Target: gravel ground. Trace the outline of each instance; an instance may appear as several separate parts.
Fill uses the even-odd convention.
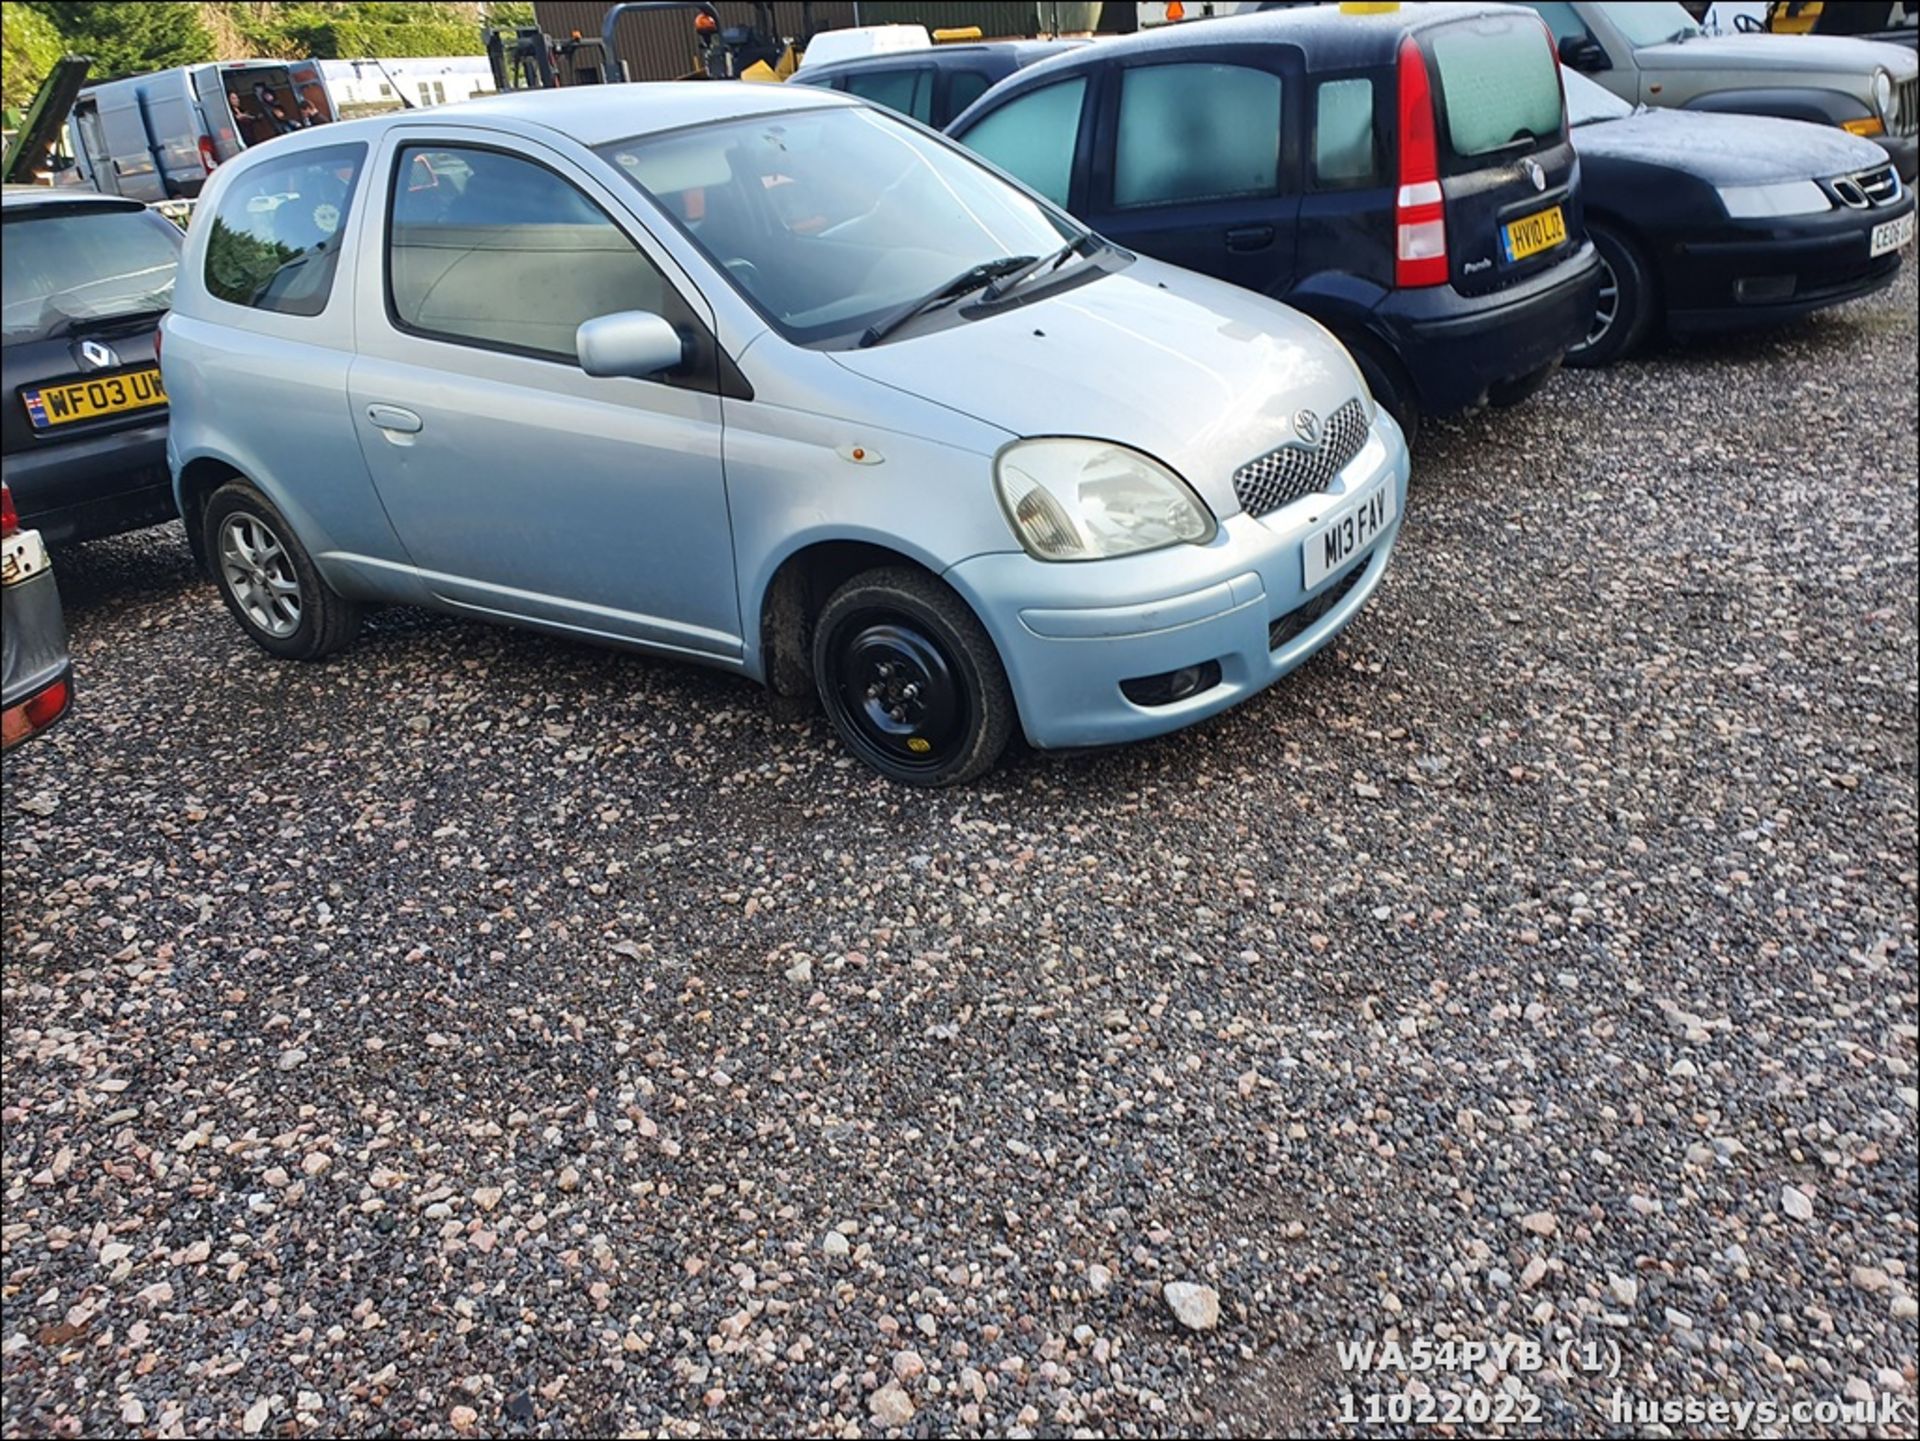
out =
[[[1617,1433],[1606,1398],[1783,1401],[1914,1390],[1916,1357],[1916,297],[1911,268],[1895,291],[1791,329],[1562,379],[1530,407],[1434,429],[1421,448],[1406,542],[1379,599],[1333,650],[1268,694],[1196,732],[1107,754],[1021,758],[975,789],[929,796],[889,787],[843,759],[823,724],[777,724],[753,688],[722,676],[416,613],[387,612],[356,649],[317,669],[271,663],[241,637],[168,528],[59,556],[82,688],[77,716],[5,762],[4,1428],[8,1434],[694,1434],[1336,1432],[1395,1393],[1536,1397],[1546,1432]],[[1342,1342],[1536,1342],[1480,1375],[1343,1371]],[[1168,1282],[1217,1293],[1218,1327],[1191,1331],[1168,1305]],[[1598,1380],[1560,1354],[1570,1340],[1620,1368]],[[1211,1293],[1172,1292],[1202,1322]]]

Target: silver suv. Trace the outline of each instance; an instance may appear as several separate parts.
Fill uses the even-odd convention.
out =
[[[1916,135],[1920,130],[1920,62],[1911,50],[1885,43],[1838,36],[1766,34],[1707,35],[1679,3],[1567,3],[1563,0],[1525,0],[1553,30],[1562,63],[1583,72],[1628,102],[1657,106],[1777,116],[1833,125],[1877,142],[1888,154],[1903,182],[1916,175]]]

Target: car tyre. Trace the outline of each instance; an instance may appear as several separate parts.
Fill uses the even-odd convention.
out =
[[[201,542],[223,600],[243,629],[264,651],[284,659],[317,660],[343,648],[357,636],[363,616],[362,606],[337,594],[320,575],[286,519],[263,493],[244,481],[226,483],[209,498],[202,515]]]
[[[1369,346],[1353,343],[1344,337],[1339,337],[1347,347],[1376,403],[1390,414],[1400,426],[1408,446],[1413,446],[1421,425],[1421,413],[1410,382],[1396,363],[1382,359]]]
[[[859,574],[837,588],[820,612],[814,626],[813,669],[820,700],[841,740],[856,757],[891,780],[923,788],[964,784],[994,768],[1016,729],[1016,710],[1005,671],[991,638],[963,599],[946,584],[921,570],[888,567]]]
[[[1651,267],[1639,247],[1624,235],[1606,226],[1589,224],[1589,233],[1601,261],[1602,281],[1594,322],[1585,338],[1567,353],[1566,365],[1588,369],[1604,367],[1632,353],[1644,342],[1654,321],[1655,295]]]

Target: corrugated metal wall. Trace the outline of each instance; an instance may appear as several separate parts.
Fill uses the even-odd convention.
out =
[[[857,6],[861,24],[920,23],[931,29],[977,25],[987,37],[1030,35],[1068,18],[1068,13],[1085,7],[1041,0],[864,0]],[[651,13],[622,20],[616,44],[634,79],[673,79],[692,70],[696,53],[692,11]],[[535,0],[535,22],[547,34],[562,41],[576,32],[585,37],[597,37],[608,5],[557,0]],[[855,24],[854,0],[815,0],[812,18],[817,29],[839,28]],[[724,26],[754,24],[756,7],[742,0],[716,0]],[[802,7],[798,0],[776,0],[773,9],[782,34],[794,34],[800,30]],[[1132,18],[1134,5],[1117,1],[1104,5],[1102,20],[1111,26],[1117,17]]]

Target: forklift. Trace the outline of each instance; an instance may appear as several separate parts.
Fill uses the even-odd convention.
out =
[[[534,26],[490,29],[485,35],[485,47],[497,92],[546,89],[602,82],[606,74],[605,53],[600,38],[576,35],[557,41]]]

